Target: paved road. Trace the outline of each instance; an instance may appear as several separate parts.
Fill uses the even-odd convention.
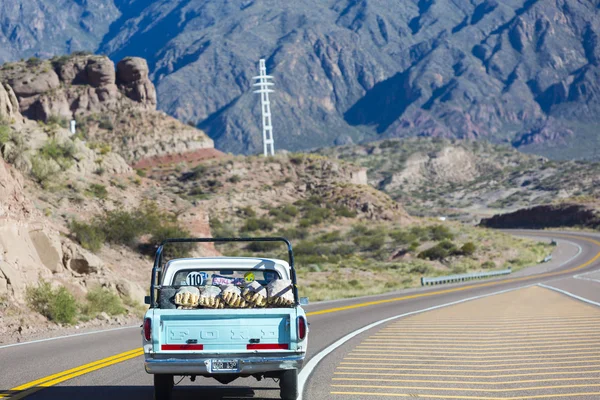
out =
[[[536,232],[535,236],[559,239],[559,245],[551,263],[532,268],[508,278],[454,285],[415,289],[381,296],[316,304],[308,307],[311,328],[309,357],[314,363],[326,350],[330,353],[315,367],[305,387],[304,399],[317,399],[414,397],[439,399],[552,398],[599,398],[600,354],[595,342],[600,325],[597,305],[585,303],[554,290],[562,290],[599,303],[597,275],[592,272],[600,269],[600,237],[580,234]],[[97,334],[4,348],[0,348],[0,387],[10,398],[47,399],[152,399],[152,378],[144,373],[139,355],[139,329],[126,329]],[[278,386],[271,381],[238,380],[227,386],[200,378],[194,384],[186,378],[175,390],[174,399],[181,399],[201,396],[207,399],[278,398]],[[388,318],[396,318],[359,334],[356,330]],[[330,345],[354,332],[355,336],[333,349]],[[400,380],[433,380],[438,382],[404,382]],[[532,287],[541,281],[552,288]],[[525,368],[522,373],[506,371]],[[394,376],[402,373],[422,376]],[[426,385],[430,390],[418,389]]]

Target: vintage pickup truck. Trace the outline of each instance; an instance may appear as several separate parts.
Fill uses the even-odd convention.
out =
[[[271,378],[279,380],[281,398],[287,400],[297,399],[298,393],[298,372],[302,367],[307,347],[308,323],[298,295],[292,247],[286,238],[236,239],[168,239],[157,250],[152,271],[150,297],[145,298],[150,307],[145,315],[142,332],[146,372],[154,375],[154,391],[156,400],[171,399],[175,376],[190,377],[193,382],[197,376],[213,378],[225,385],[240,377]],[[225,283],[242,286],[251,282],[265,286],[277,279],[290,282],[288,298],[294,299],[284,305],[267,304],[260,307],[247,304],[246,308],[237,308],[221,303],[221,308],[187,307],[178,307],[174,300],[178,291],[189,289],[207,291]],[[192,258],[163,260],[163,247],[174,243],[197,242],[231,242],[280,241],[287,245],[289,262],[277,259],[234,257]]]

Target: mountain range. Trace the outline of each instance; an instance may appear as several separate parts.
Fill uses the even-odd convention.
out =
[[[555,158],[600,159],[600,137],[595,128],[600,118],[600,0],[306,0],[299,2],[257,0],[1,0],[0,5],[0,62],[36,56],[42,58],[82,50],[105,54],[117,61],[127,56],[145,57],[158,92],[159,108],[173,116],[202,128],[215,142],[217,148],[234,153],[257,153],[261,148],[259,97],[250,91],[259,58],[266,58],[269,73],[275,77],[276,91],[272,98],[273,119],[277,148],[299,150],[387,138],[413,136],[484,139]]]

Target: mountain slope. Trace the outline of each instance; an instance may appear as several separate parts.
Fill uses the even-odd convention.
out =
[[[97,30],[87,34],[98,51],[118,60],[127,54],[147,58],[160,98],[159,108],[182,120],[195,122],[215,140],[217,147],[233,152],[253,153],[260,149],[260,124],[258,98],[250,92],[251,77],[255,74],[258,58],[265,57],[278,86],[272,101],[277,147],[296,150],[379,138],[421,135],[466,138],[484,138],[558,158],[599,158],[600,138],[595,132],[598,110],[600,44],[597,36],[600,31],[599,1],[555,0],[454,0],[418,0],[394,2],[387,0],[308,0],[301,2],[279,2],[272,0],[175,0],[168,2],[145,0],[115,0],[101,10],[92,0],[81,7],[100,14]],[[9,39],[17,54],[24,51]],[[58,6],[46,10],[52,18]],[[120,12],[106,13],[113,6]]]

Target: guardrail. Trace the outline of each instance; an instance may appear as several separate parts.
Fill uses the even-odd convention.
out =
[[[552,255],[549,255],[547,256],[540,262],[545,263],[546,263],[552,260],[553,256],[552,258]]]
[[[467,281],[477,279],[481,279],[494,277],[503,275],[507,275],[511,273],[511,268],[497,271],[463,274],[451,275],[432,278],[422,277],[421,282],[422,286],[442,284],[450,283]]]

